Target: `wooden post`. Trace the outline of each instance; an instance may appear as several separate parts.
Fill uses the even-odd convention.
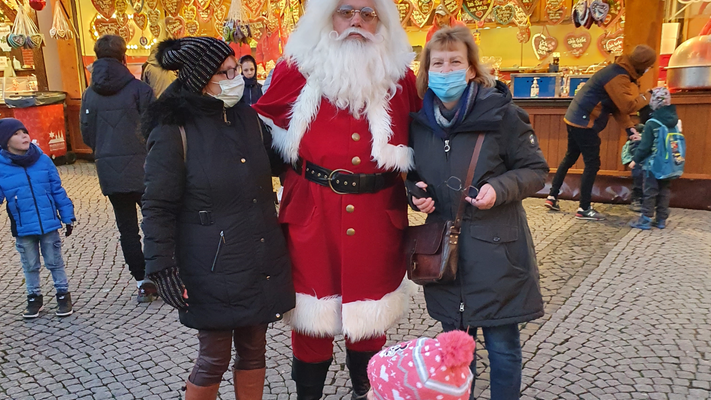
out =
[[[625,3],[625,13],[624,40],[623,49],[625,54],[629,54],[636,45],[645,44],[653,48],[657,54],[659,54],[661,42],[661,34],[665,8],[665,0],[627,0]],[[651,70],[639,80],[642,91],[653,87],[657,86],[658,76],[659,60],[658,58]]]

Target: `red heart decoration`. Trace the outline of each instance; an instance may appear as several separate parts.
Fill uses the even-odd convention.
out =
[[[111,19],[115,11],[115,4],[114,0],[92,0],[92,3],[97,11],[106,19]]]
[[[516,0],[519,4],[524,10],[529,17],[533,12],[538,2],[538,0]]]
[[[581,57],[588,48],[591,42],[591,36],[589,32],[583,31],[582,33],[578,34],[572,32],[565,35],[564,39],[564,43],[570,54],[577,58]]]
[[[557,40],[553,37],[549,37],[541,33],[538,33],[533,36],[532,44],[534,53],[539,60],[544,58],[550,55],[556,49],[558,44]]]
[[[133,15],[133,20],[136,25],[141,31],[145,30],[145,29],[147,25],[147,18],[146,14],[140,13]]]
[[[407,21],[410,17],[413,11],[413,7],[409,0],[399,0],[396,4],[399,13],[400,21],[403,27],[405,26]]]
[[[612,55],[617,56],[622,54],[624,38],[624,33],[623,29],[613,33],[604,33],[599,37],[597,42],[599,51],[606,56]]]

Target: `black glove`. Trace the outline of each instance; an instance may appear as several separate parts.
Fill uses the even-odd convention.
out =
[[[149,275],[149,279],[156,285],[159,295],[164,301],[166,303],[179,310],[184,310],[188,308],[188,306],[183,295],[185,287],[179,276],[177,267],[172,267]]]
[[[72,234],[73,230],[73,224],[68,224],[64,227],[66,227],[65,237],[68,237]]]

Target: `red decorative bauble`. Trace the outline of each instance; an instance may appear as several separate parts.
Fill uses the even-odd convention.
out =
[[[44,9],[46,5],[46,0],[29,0],[29,3],[32,8],[38,11],[40,11]]]

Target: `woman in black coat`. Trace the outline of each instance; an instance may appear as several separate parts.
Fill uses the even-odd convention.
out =
[[[521,346],[517,324],[541,317],[543,310],[535,252],[522,201],[542,188],[549,170],[525,112],[512,103],[510,92],[504,84],[495,81],[479,64],[478,51],[471,34],[465,27],[442,29],[435,34],[422,53],[417,85],[424,102],[422,110],[413,116],[409,137],[414,151],[416,170],[408,176],[408,188],[415,194],[415,186],[426,189],[427,194],[419,198],[409,197],[414,207],[428,214],[427,222],[454,220],[463,191],[467,202],[460,235],[458,273],[454,283],[432,284],[424,286],[425,297],[430,315],[441,322],[445,331],[462,329],[475,336],[478,327],[482,328],[491,366],[491,400],[518,399],[521,380]],[[485,136],[472,183],[464,182],[478,136]]]
[[[240,63],[245,84],[244,94],[240,102],[250,105],[250,106],[254,104],[260,99],[263,94],[262,85],[257,81],[256,66],[256,60],[250,55],[245,55],[240,58]]]
[[[166,41],[161,44],[157,57],[163,69],[179,71],[178,78],[150,108],[144,117],[143,128],[148,137],[148,152],[145,168],[145,192],[143,198],[143,222],[146,272],[156,284],[160,295],[166,303],[178,309],[181,324],[198,330],[200,349],[195,366],[187,381],[186,399],[215,399],[224,373],[229,366],[233,341],[238,355],[234,373],[236,398],[251,400],[261,399],[265,374],[265,352],[267,324],[281,319],[284,313],[294,307],[295,298],[286,243],[276,217],[268,150],[271,138],[250,106],[237,103],[242,94],[243,82],[233,51],[224,42],[207,37]]]

